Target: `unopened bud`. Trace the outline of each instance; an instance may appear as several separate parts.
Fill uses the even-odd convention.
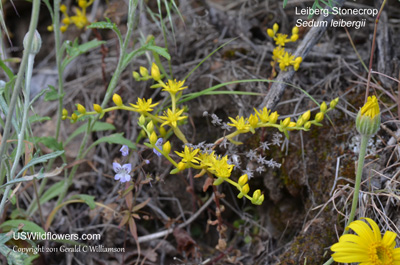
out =
[[[38,31],[36,30],[35,30],[31,45],[30,46],[30,47],[28,45],[28,37],[29,31],[25,36],[23,42],[24,49],[28,51],[28,47],[30,48],[30,53],[36,55],[39,51],[41,47],[42,43],[42,40],[40,35]]]
[[[147,124],[146,128],[149,133],[152,133],[154,129],[154,125],[152,121],[151,121]]]
[[[161,75],[159,70],[159,66],[158,68],[157,64],[153,63],[151,69],[151,75],[154,80],[157,81],[161,80]]]
[[[168,154],[170,153],[171,149],[171,145],[169,141],[168,140],[165,144],[164,142],[163,148],[162,148],[165,153]]]
[[[154,145],[156,144],[154,143],[156,143],[158,138],[157,137],[156,133],[153,131],[150,136],[150,140],[149,138],[151,144]]]
[[[93,105],[95,111],[98,113],[101,113],[103,111],[100,105],[96,104]]]
[[[324,113],[327,111],[327,104],[324,102],[323,102],[320,107],[320,111]]]
[[[149,76],[147,68],[146,68],[142,66],[140,67],[140,71],[139,71],[142,76],[144,77],[148,77]]]
[[[240,186],[244,186],[248,181],[248,176],[249,175],[245,174],[243,175],[239,178],[238,183]]]
[[[86,110],[84,106],[80,104],[77,104],[77,109],[79,113],[84,114],[86,113]]]
[[[140,81],[140,76],[138,72],[134,71],[132,73],[133,77],[136,81]]]
[[[273,30],[275,34],[279,29],[279,27],[277,23],[276,22],[273,26]]]
[[[143,126],[145,122],[145,118],[142,114],[139,118],[138,123],[140,126]]]
[[[335,108],[338,103],[339,99],[340,98],[337,98],[333,100],[330,102],[330,108],[333,108],[331,109]]]
[[[269,123],[274,124],[277,122],[278,116],[279,116],[277,112],[276,111],[272,113],[269,118]]]
[[[120,106],[124,105],[123,104],[122,99],[118,94],[114,94],[112,99],[115,104],[115,105]]]
[[[320,112],[316,114],[315,119],[316,122],[321,122],[322,121],[324,117],[324,113],[322,112]]]

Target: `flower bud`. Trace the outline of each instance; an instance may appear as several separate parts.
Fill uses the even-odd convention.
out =
[[[241,193],[246,194],[250,191],[250,188],[248,184],[247,184],[243,186],[242,189]]]
[[[103,111],[100,105],[96,104],[93,104],[93,106],[94,110],[98,113],[101,113]]]
[[[167,143],[164,143],[162,150],[167,154],[169,154],[171,150],[171,145],[169,141],[165,142]]]
[[[65,25],[63,26],[61,26],[60,29],[61,33],[67,32],[66,31],[68,27]]]
[[[292,42],[296,42],[297,41],[299,37],[298,34],[293,34],[290,39]]]
[[[62,111],[62,116],[68,116],[68,111],[64,108]]]
[[[62,23],[66,25],[69,25],[71,22],[70,18],[66,17],[62,19]]]
[[[299,127],[303,125],[305,123],[302,117],[300,117],[297,121],[295,126],[299,126]]]
[[[282,123],[281,121],[281,126],[284,128],[288,127],[290,123],[291,122],[290,117],[287,117]]]
[[[42,43],[42,40],[40,35],[38,31],[36,30],[35,30],[31,45],[30,46],[30,54],[36,55],[39,51],[41,47]],[[25,36],[23,40],[23,46],[26,51],[28,48],[28,37],[29,31]]]
[[[239,178],[238,183],[240,186],[244,186],[248,181],[248,176],[249,175],[245,174],[243,175]]]
[[[76,113],[73,113],[71,116],[72,121],[75,122],[77,121],[78,117]]]
[[[86,110],[84,106],[80,104],[77,104],[77,109],[79,113],[84,114],[86,113]]]
[[[145,122],[145,118],[142,114],[139,118],[138,123],[140,126],[143,126]]]
[[[339,97],[335,99],[330,102],[330,108],[333,108],[331,109],[335,108],[338,103],[339,99]]]
[[[47,28],[48,31],[51,32],[54,30],[54,29],[53,25],[49,25]]]
[[[259,199],[261,195],[261,192],[258,188],[255,192],[254,190],[253,196],[251,201],[253,204],[257,204],[256,203]]]
[[[161,75],[158,67],[157,64],[153,63],[151,69],[151,74],[152,78],[156,81],[160,81],[161,79]]]
[[[363,107],[362,107],[358,113],[356,120],[356,127],[358,132],[362,135],[368,136],[372,136],[374,134],[379,130],[381,119],[380,114],[380,110],[378,102],[376,96],[371,96],[373,97],[368,97],[367,101]]]
[[[256,128],[257,125],[259,120],[258,121],[258,117],[255,115],[251,114],[248,120],[251,126],[251,127]]]
[[[68,10],[67,9],[66,5],[62,4],[60,7],[60,11],[63,13],[64,13]]]
[[[157,137],[156,133],[153,131],[150,136],[150,140],[149,138],[151,144],[154,145],[156,144],[154,143],[156,143],[158,138]]]
[[[152,133],[154,130],[154,125],[152,121],[151,121],[147,124],[146,128],[149,133]]]
[[[275,34],[273,30],[271,29],[267,29],[267,33],[269,37],[270,36],[272,38],[273,38]]]
[[[122,99],[118,94],[114,94],[112,99],[115,104],[115,105],[120,106],[124,105],[123,104]]]
[[[277,111],[276,111],[272,113],[269,118],[269,123],[274,124],[276,123],[279,115],[278,115]]]
[[[321,122],[322,121],[324,117],[324,113],[322,112],[320,112],[316,114],[315,119],[316,122]]]
[[[144,77],[148,77],[149,76],[147,68],[146,68],[142,66],[141,66],[139,71],[142,76]]]
[[[299,32],[299,28],[295,26],[295,27],[292,28],[292,34],[298,34]]]
[[[304,128],[307,130],[310,129],[311,125],[311,122],[309,121],[304,124]]]
[[[324,113],[327,111],[327,104],[324,102],[323,102],[320,107],[320,111]]]
[[[303,114],[301,118],[302,118],[304,122],[306,122],[310,119],[311,115],[311,113],[309,109],[308,111]]]
[[[276,33],[279,29],[279,27],[277,23],[276,22],[273,26],[273,32]]]
[[[137,81],[140,81],[140,76],[138,72],[134,71],[132,73],[133,78]]]
[[[167,132],[164,127],[160,126],[159,130],[161,137],[165,137],[167,133]]]

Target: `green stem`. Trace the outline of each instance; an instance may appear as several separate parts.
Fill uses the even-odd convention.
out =
[[[347,222],[345,227],[347,227],[350,223],[354,221],[354,219],[357,208],[359,196],[359,193],[361,182],[362,173],[364,165],[366,150],[368,141],[370,137],[370,135],[362,135],[361,138],[360,149],[357,168],[355,184],[352,203],[351,211]],[[323,264],[324,265],[328,265],[332,263],[333,262],[333,258],[331,257],[328,261]],[[349,230],[345,228],[343,235],[347,234]]]
[[[359,195],[360,186],[361,182],[362,172],[364,165],[365,156],[366,152],[367,144],[370,137],[371,136],[362,135],[361,139],[360,150],[358,161],[354,191],[353,196],[352,206],[349,218],[347,222],[346,227],[352,222],[353,222],[357,208]],[[349,230],[345,230],[343,234],[347,234]]]
[[[135,11],[137,10],[138,0],[130,0],[129,3],[127,30],[123,44],[120,43],[120,53],[117,67],[115,71],[108,87],[101,106],[103,110],[108,103],[112,96],[117,85],[119,78],[127,65],[124,63],[124,59],[127,55],[127,51],[130,41],[134,26]],[[83,138],[81,144],[76,160],[79,160],[83,158],[85,149],[89,136],[92,132],[92,128],[96,121],[100,116],[100,114],[93,118],[94,119],[89,119],[87,129]],[[66,180],[64,188],[59,197],[56,205],[60,205],[67,193],[68,188],[72,184],[73,178],[77,170],[79,165],[75,165],[71,170],[70,174]]]
[[[63,83],[63,74],[62,63],[63,53],[61,50],[61,35],[59,22],[60,18],[59,13],[60,4],[60,0],[55,0],[54,3],[54,18],[53,22],[54,26],[53,27],[55,40],[56,58],[56,62],[58,73],[58,89],[59,101],[57,113],[57,122],[56,126],[55,139],[58,141],[60,130],[61,120],[63,105],[63,96],[62,96],[64,92]]]
[[[55,42],[56,58],[56,62],[58,73],[58,90],[59,100],[57,112],[57,118],[55,136],[56,141],[58,141],[60,131],[62,111],[63,107],[63,96],[64,91],[63,84],[63,74],[62,63],[63,51],[61,45],[60,17],[60,0],[55,0],[53,10],[53,27]],[[48,178],[44,178],[41,182],[38,192],[39,197],[42,194],[47,183]],[[55,160],[56,159],[51,159],[47,166],[47,170],[50,170]]]
[[[38,21],[40,6],[40,0],[33,0],[32,9],[32,13],[27,40],[28,46],[23,48],[25,48],[17,77],[13,91],[9,107],[9,112],[7,113],[6,124],[4,130],[2,141],[0,147],[0,160],[3,162],[0,162],[0,173],[3,169],[3,164],[7,160],[2,158],[6,150],[7,142],[11,132],[11,122],[19,93],[20,93],[23,76],[28,65],[31,53],[31,44],[33,40]],[[8,185],[5,190],[2,199],[0,203],[0,216],[4,215],[3,214],[5,203],[8,197],[8,195],[13,185]],[[25,129],[21,128],[19,137],[23,133]],[[12,178],[12,174],[9,175],[8,180]],[[19,161],[17,155],[15,161]],[[25,100],[29,103],[29,98]],[[22,140],[21,142],[18,146],[22,145]]]

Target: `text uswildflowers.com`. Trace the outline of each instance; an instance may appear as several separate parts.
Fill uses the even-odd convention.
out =
[[[40,232],[15,232],[17,233],[13,233],[13,239],[16,240],[98,240],[102,239],[100,234],[81,234],[83,235],[75,234],[57,234],[49,232],[42,233]]]

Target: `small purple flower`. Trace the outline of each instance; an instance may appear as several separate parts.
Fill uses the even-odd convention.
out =
[[[115,176],[115,180],[120,180],[122,184],[123,183],[129,181],[130,181],[131,177],[129,174],[131,171],[131,164],[125,164],[121,166],[119,163],[115,162],[113,162],[113,170],[117,173]]]
[[[161,150],[162,150],[163,138],[159,138],[155,144],[155,146],[156,146]],[[161,157],[162,154],[159,152],[154,148],[153,147],[153,152],[159,157]]]
[[[129,153],[129,149],[127,145],[123,145],[120,150],[120,151],[124,157],[128,155]]]

